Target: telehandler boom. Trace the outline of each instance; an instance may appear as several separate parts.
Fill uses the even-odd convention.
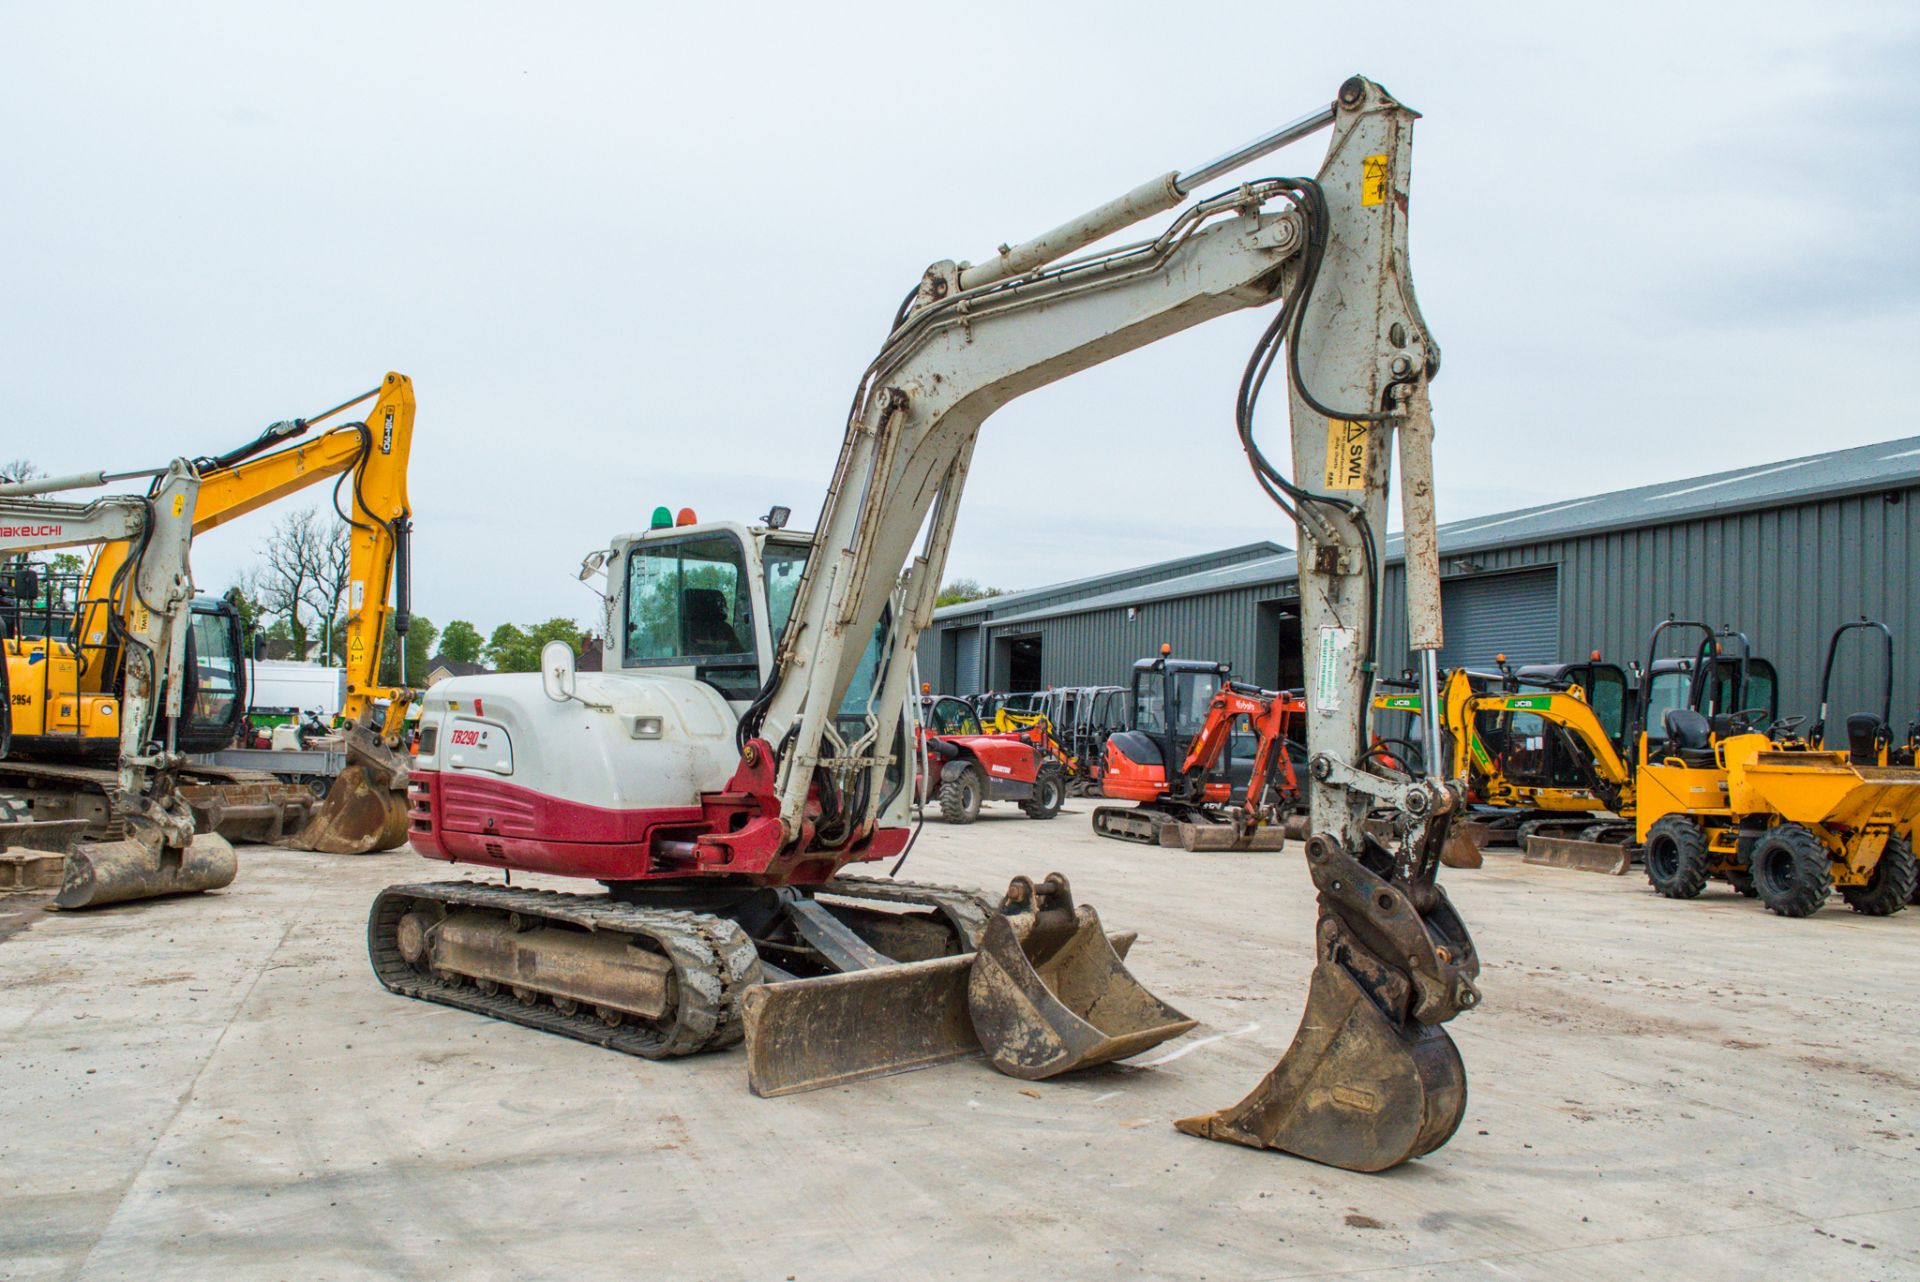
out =
[[[1465,1109],[1465,1068],[1441,1025],[1478,1001],[1476,951],[1435,877],[1458,791],[1437,772],[1415,780],[1370,762],[1361,729],[1379,646],[1378,604],[1390,458],[1398,437],[1412,631],[1432,709],[1441,643],[1428,392],[1440,355],[1416,307],[1405,257],[1413,113],[1365,78],[1352,77],[1331,104],[1197,169],[1163,174],[1050,232],[973,264],[943,260],[928,267],[860,381],[816,533],[697,522],[615,541],[610,574],[623,620],[604,673],[576,675],[562,646],[539,677],[454,678],[427,692],[414,790],[413,842],[428,857],[601,880],[609,893],[592,897],[463,882],[392,887],[373,904],[368,937],[376,974],[392,990],[655,1057],[748,1043],[749,1085],[769,1095],[983,1053],[1000,1070],[1035,1078],[1129,1054],[1193,1026],[1131,979],[1091,908],[1076,907],[1064,878],[1016,879],[997,912],[969,892],[839,875],[848,864],[901,857],[910,839],[909,713],[917,642],[932,613],[977,435],[985,418],[1014,397],[1221,315],[1276,304],[1240,387],[1236,425],[1259,485],[1299,526],[1311,823],[1305,852],[1320,901],[1316,968],[1300,1033],[1273,1073],[1236,1106],[1178,1123],[1187,1132],[1365,1171],[1393,1166],[1445,1143]],[[1331,126],[1332,140],[1317,178],[1257,178],[1187,204],[1194,192],[1280,147]],[[1257,397],[1277,362],[1292,410],[1293,467],[1276,467],[1253,437]],[[1126,227],[1185,204],[1163,233],[1119,248],[1069,257]],[[1365,831],[1370,810],[1395,810],[1387,841]]]

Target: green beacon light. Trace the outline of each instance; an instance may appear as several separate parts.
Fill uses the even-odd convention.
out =
[[[673,514],[667,506],[659,506],[654,509],[650,522],[649,528],[655,530],[673,527],[674,523]]]

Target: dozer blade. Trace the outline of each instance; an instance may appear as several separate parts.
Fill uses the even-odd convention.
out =
[[[978,1056],[984,1052],[969,1011],[968,988],[976,957],[972,952],[925,961],[873,968],[827,977],[759,985],[745,992],[743,1007],[750,1090],[759,1097],[775,1097],[896,1074]],[[1118,932],[1110,938],[1113,951],[1123,959],[1134,943],[1134,932]]]
[[[205,891],[228,886],[237,875],[237,859],[231,844],[214,834],[197,834],[185,848],[166,846],[157,828],[142,825],[126,838],[112,841],[76,843],[66,856],[63,879],[53,905],[60,909],[77,909],[148,898]]]
[[[410,827],[405,789],[392,787],[362,764],[350,763],[339,772],[325,798],[314,808],[302,830],[275,839],[272,844],[291,849],[343,855],[361,855],[394,849],[405,843]]]
[[[1312,978],[1306,1011],[1291,1046],[1276,1066],[1243,1101],[1227,1109],[1175,1122],[1180,1131],[1204,1138],[1279,1150],[1350,1171],[1383,1171],[1441,1147],[1459,1126],[1466,1104],[1466,1070],[1450,1038],[1440,1026],[1391,1017],[1379,1007],[1346,966],[1361,959],[1333,942],[1340,932],[1323,930],[1321,953]]]
[[[1067,880],[1056,872],[1036,888],[1027,878],[1014,878],[1000,912],[986,926],[969,979],[968,1002],[973,1028],[994,1068],[1013,1076],[1035,1080],[1134,1055],[1192,1029],[1198,1023],[1154,996],[1127,971],[1091,907],[1075,908]]]
[[[1631,859],[1629,847],[1619,843],[1586,841],[1570,837],[1532,835],[1527,840],[1523,863],[1615,875],[1624,875],[1629,871]]]
[[[1163,825],[1161,839],[1163,844],[1174,845],[1191,852],[1222,851],[1244,851],[1267,852],[1284,850],[1287,831],[1281,825],[1269,825],[1243,830],[1231,823],[1176,823]]]

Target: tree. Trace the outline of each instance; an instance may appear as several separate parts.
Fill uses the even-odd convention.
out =
[[[308,659],[308,624],[302,612],[317,581],[316,568],[320,563],[326,536],[315,508],[308,508],[287,513],[272,529],[264,547],[265,564],[260,583],[261,598],[269,612],[285,620],[291,634],[294,659]]]
[[[449,622],[439,639],[439,650],[444,657],[459,662],[472,663],[478,661],[484,644],[480,635],[472,623],[461,618]]]
[[[552,640],[563,640],[578,653],[584,634],[579,624],[569,618],[553,617],[528,629],[507,622],[497,627],[488,642],[485,651],[488,662],[499,672],[530,672],[538,669],[540,650]]]
[[[405,646],[405,685],[416,688],[425,684],[428,662],[433,654],[438,630],[426,617],[415,614],[411,620]],[[384,626],[379,677],[380,683],[391,686],[402,684],[400,662],[401,650],[398,644],[393,614],[389,613]]]
[[[497,672],[533,671],[537,666],[537,652],[530,660],[526,658],[528,651],[528,636],[524,630],[511,623],[502,623],[493,631],[484,649],[486,660]]]
[[[0,462],[0,483],[12,483],[40,478],[47,474],[30,460],[23,458],[16,458],[5,462]]]
[[[323,663],[344,659],[344,644],[342,618],[350,609],[347,599],[350,577],[351,529],[346,523],[335,521],[313,545],[314,561],[310,569],[312,582],[304,597],[323,623]]]
[[[962,578],[951,581],[942,587],[936,599],[936,606],[945,606],[996,597],[1003,594],[1003,589],[982,586],[978,581],[970,578]]]

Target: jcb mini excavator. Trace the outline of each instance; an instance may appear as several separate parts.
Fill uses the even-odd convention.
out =
[[[1303,698],[1291,692],[1267,691],[1232,680],[1225,664],[1173,658],[1167,645],[1158,658],[1138,660],[1133,671],[1131,729],[1112,735],[1106,746],[1102,785],[1106,797],[1139,802],[1135,807],[1101,806],[1093,813],[1093,830],[1103,837],[1190,850],[1278,850],[1284,847],[1287,819],[1304,797],[1293,762],[1306,754],[1288,742],[1307,710]],[[1241,802],[1232,805],[1234,782],[1226,769],[1230,740],[1242,719],[1250,725],[1257,745]]]
[[[1216,317],[1258,306],[1275,308],[1242,379],[1235,421],[1258,483],[1299,527],[1303,628],[1313,650],[1306,701],[1311,822],[1305,861],[1321,898],[1315,969],[1300,1032],[1274,1071],[1237,1105],[1178,1122],[1186,1133],[1376,1171],[1437,1148],[1453,1134],[1465,1106],[1465,1069],[1442,1024],[1477,1003],[1478,956],[1435,876],[1459,791],[1437,775],[1413,779],[1368,761],[1361,727],[1375,665],[1389,468],[1397,438],[1404,496],[1410,631],[1432,697],[1441,642],[1428,385],[1440,356],[1415,304],[1405,249],[1413,114],[1369,80],[1352,77],[1330,104],[1208,164],[1163,174],[1036,239],[1004,246],[981,263],[935,262],[902,304],[858,387],[816,532],[697,521],[614,540],[607,564],[618,622],[603,672],[576,674],[565,645],[550,646],[540,675],[452,678],[427,692],[412,790],[414,846],[429,858],[600,881],[606,892],[589,896],[466,881],[393,886],[372,904],[368,942],[376,975],[392,991],[655,1058],[746,1044],[749,1086],[767,1096],[982,1054],[1000,1070],[1033,1079],[1136,1053],[1194,1025],[1131,979],[1092,908],[1075,904],[1065,878],[1015,879],[997,908],[969,891],[843,875],[849,865],[902,858],[910,841],[910,714],[917,640],[930,619],[981,423],[1011,398]],[[1330,125],[1332,140],[1317,178],[1258,178],[1188,199],[1257,158]],[[1269,460],[1253,434],[1260,389],[1277,365],[1292,413],[1292,468]],[[1164,231],[1116,249],[1079,252],[1144,219],[1179,208]],[[1384,838],[1363,827],[1382,804],[1397,816]]]
[[[346,646],[346,765],[318,805],[310,792],[253,772],[229,771],[183,761],[172,767],[173,792],[191,809],[202,832],[326,853],[357,854],[395,848],[406,841],[406,716],[413,692],[378,683],[385,623],[392,613],[399,637],[407,631],[411,521],[405,485],[416,405],[410,379],[390,372],[379,387],[313,417],[276,423],[241,448],[188,463],[197,483],[190,514],[193,538],[326,479],[335,479],[335,506],[350,528]],[[49,608],[3,642],[15,717],[11,747],[0,758],[0,779],[32,787],[43,809],[53,809],[60,789],[96,794],[109,781],[94,765],[113,758],[120,736],[129,612],[144,608],[121,585],[137,545],[112,539],[96,543],[87,573],[63,612]],[[184,634],[185,720],[164,728],[177,753],[209,752],[228,746],[245,712],[245,644],[234,608],[213,598],[196,598]],[[313,426],[366,401],[374,402],[366,417],[308,438]]]

